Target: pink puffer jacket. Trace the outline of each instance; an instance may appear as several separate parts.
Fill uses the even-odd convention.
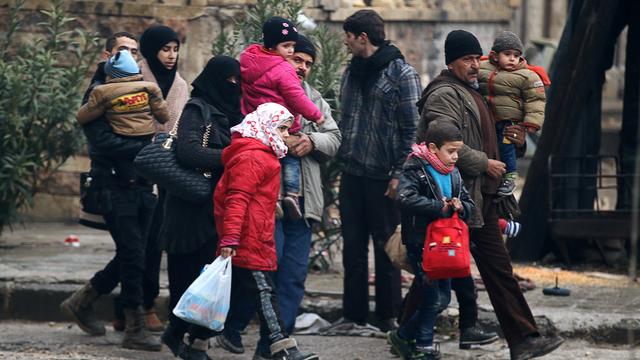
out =
[[[309,120],[315,122],[321,118],[322,114],[315,104],[307,97],[292,65],[279,55],[264,49],[260,44],[253,44],[246,48],[240,56],[242,98],[241,109],[245,115],[253,111],[261,104],[271,102],[279,104],[287,108],[294,115],[295,121],[289,132],[296,132],[300,130],[300,115]]]

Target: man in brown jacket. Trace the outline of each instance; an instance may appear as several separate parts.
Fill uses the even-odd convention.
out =
[[[444,121],[453,123],[462,130],[464,146],[459,152],[458,167],[477,209],[469,221],[472,253],[509,346],[512,360],[521,360],[542,356],[554,350],[562,344],[563,339],[557,336],[541,337],[531,311],[514,277],[510,259],[502,239],[494,200],[505,166],[499,159],[496,134],[492,115],[478,90],[478,80],[479,60],[482,50],[476,36],[460,29],[448,34],[445,44],[445,55],[447,68],[426,87],[418,104],[421,115],[417,136],[417,143],[423,142],[428,124],[433,121]],[[518,126],[508,126],[504,135],[515,144],[521,147],[524,143],[524,130]]]

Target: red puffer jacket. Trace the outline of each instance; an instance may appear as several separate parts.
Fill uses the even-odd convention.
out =
[[[223,151],[222,159],[225,169],[222,177],[217,184],[214,195],[214,214],[217,231],[220,236],[218,250],[223,247],[236,246],[237,254],[232,260],[233,265],[250,270],[273,271],[277,270],[277,261],[274,236],[276,203],[280,186],[280,164],[271,148],[253,138],[233,138],[231,144]]]

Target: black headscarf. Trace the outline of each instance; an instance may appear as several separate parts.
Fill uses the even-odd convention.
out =
[[[154,25],[145,30],[140,39],[140,47],[142,55],[147,61],[157,81],[159,87],[161,88],[164,98],[166,98],[175,78],[178,66],[177,58],[174,67],[170,70],[166,69],[159,60],[157,56],[162,47],[172,41],[176,41],[179,45],[180,41],[177,33],[169,27],[162,25]]]
[[[238,61],[231,57],[219,55],[214,57],[209,60],[205,67],[192,83],[193,89],[191,93],[191,97],[200,97],[226,115],[229,121],[229,126],[234,126],[238,124],[242,121],[243,116],[240,109],[240,100],[241,92],[239,83],[234,84],[226,80],[231,76],[235,75],[240,82],[240,65]]]

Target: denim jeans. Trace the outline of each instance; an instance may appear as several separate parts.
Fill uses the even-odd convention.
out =
[[[418,246],[407,246],[407,255],[414,270],[417,281],[421,282],[421,292],[422,300],[415,314],[404,324],[400,327],[399,332],[400,337],[409,340],[415,340],[417,347],[426,347],[433,346],[434,328],[437,315],[447,307],[450,301],[451,285],[450,279],[436,280],[430,280],[426,279],[422,270],[422,248]]]
[[[292,155],[288,155],[280,160],[282,171],[282,175],[284,190],[285,194],[289,193],[298,194],[300,193],[300,188],[301,166],[300,159]]]
[[[500,156],[500,160],[506,164],[506,173],[513,173],[517,171],[516,164],[516,149],[514,144],[510,142],[508,143],[504,143],[504,127],[512,125],[512,121],[498,121],[496,124],[496,131],[498,142]]]
[[[278,269],[273,275],[279,306],[280,314],[286,333],[291,334],[294,328],[299,307],[304,295],[304,284],[306,279],[309,254],[311,243],[311,229],[305,220],[292,220],[284,218],[276,221],[275,237],[278,262]],[[249,301],[245,296],[232,302],[223,332],[227,338],[239,339],[240,333],[252,319],[256,311],[255,304]],[[266,326],[261,326],[261,336],[258,346],[259,353],[269,353],[269,343],[268,332]],[[299,198],[301,208],[304,208],[304,198]]]

